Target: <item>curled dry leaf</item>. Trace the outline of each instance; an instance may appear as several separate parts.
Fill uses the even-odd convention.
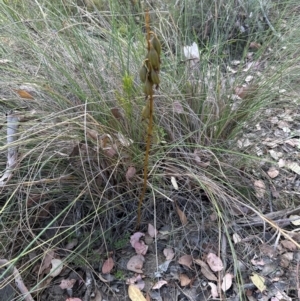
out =
[[[225,275],[222,280],[222,284],[221,287],[223,291],[224,292],[225,292],[231,287],[232,283],[232,281],[233,275],[229,273],[225,274]]]
[[[117,107],[115,107],[111,109],[111,112],[113,116],[117,119],[122,119],[123,117],[123,115],[121,109]]]
[[[218,298],[218,296],[219,296],[217,287],[214,283],[210,282],[208,282],[208,284],[211,288],[211,294],[212,298]]]
[[[274,167],[271,167],[267,172],[270,177],[271,178],[275,178],[279,175],[279,171]]]
[[[165,256],[167,261],[172,260],[174,258],[175,254],[172,248],[165,248],[163,251],[164,256]]]
[[[110,256],[104,263],[102,267],[102,273],[105,274],[111,273],[109,272],[113,269],[114,265],[114,262],[112,258]]]
[[[38,274],[41,275],[44,271],[50,267],[51,261],[54,257],[54,251],[52,250],[48,250],[46,253],[41,266],[40,270]]]
[[[281,242],[282,246],[291,251],[293,251],[297,249],[297,247],[292,241],[288,240],[282,240]]]
[[[156,229],[153,225],[149,223],[148,226],[148,233],[153,239],[158,233],[158,231]]]
[[[147,253],[148,247],[145,243],[144,241],[139,241],[141,242],[136,242],[134,246],[136,253],[140,255],[145,255]]]
[[[213,253],[209,253],[207,256],[207,262],[212,271],[217,272],[222,270],[223,268],[223,264],[221,259]]]
[[[167,284],[167,281],[163,280],[159,280],[152,288],[153,289],[158,289],[162,287],[162,286]]]
[[[60,282],[62,283],[58,286],[62,289],[71,289],[75,283],[77,281],[74,279],[64,279]]]
[[[140,232],[137,232],[133,234],[130,239],[130,242],[133,248],[135,248],[136,253],[138,254],[145,255],[148,249],[148,246],[142,241],[140,241],[140,238],[143,236],[145,236],[145,234]]]
[[[63,268],[63,265],[61,260],[59,259],[52,259],[51,261],[52,267],[50,271],[50,275],[51,277],[55,277],[59,275]]]
[[[208,265],[203,261],[199,259],[194,259],[195,263],[201,266],[201,272],[207,279],[212,281],[216,281],[218,280],[217,278],[210,269]]]
[[[254,187],[256,192],[256,196],[259,198],[263,198],[265,194],[266,190],[266,187],[263,181],[261,180],[258,180],[254,181]]]
[[[130,242],[132,246],[133,248],[135,244],[137,242],[139,242],[140,238],[144,236],[146,234],[139,232],[137,232],[133,234],[130,238]]]
[[[134,177],[136,173],[136,168],[132,166],[130,166],[127,171],[126,174],[126,180],[128,181]]]
[[[132,257],[131,257],[127,264],[127,269],[134,272],[139,273],[143,273],[142,269],[144,262],[145,259],[144,258],[142,255],[136,255]]]
[[[95,130],[91,129],[87,129],[86,132],[88,137],[92,139],[93,140],[97,141],[99,136],[99,133]]]
[[[178,263],[182,265],[186,266],[191,269],[191,266],[193,262],[192,257],[191,255],[184,255],[178,259]]]
[[[128,293],[129,297],[132,301],[146,301],[146,299],[141,292],[137,287],[133,285],[129,285],[128,289]]]
[[[187,223],[187,218],[184,212],[178,207],[177,202],[176,204],[176,210],[182,224],[182,225],[186,225]]]
[[[180,281],[180,285],[182,286],[186,286],[190,284],[191,283],[191,279],[186,275],[184,274],[180,274],[180,278],[179,276]]]

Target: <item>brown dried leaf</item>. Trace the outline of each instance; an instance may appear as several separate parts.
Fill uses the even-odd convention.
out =
[[[113,116],[117,119],[122,119],[123,117],[123,115],[121,109],[117,107],[115,107],[111,109],[111,112]]]
[[[102,267],[102,272],[103,274],[107,274],[110,273],[114,266],[114,262],[112,258],[110,256],[104,263]]]
[[[208,282],[208,284],[211,288],[211,294],[212,298],[218,298],[218,296],[219,296],[217,287],[214,283],[210,282]]]
[[[209,253],[207,256],[207,262],[210,267],[212,271],[217,272],[222,270],[223,268],[223,264],[221,259],[213,253]]]
[[[174,258],[175,254],[172,248],[165,248],[163,251],[164,256],[165,256],[167,261],[172,260]]]
[[[14,90],[21,98],[28,99],[34,99],[34,97],[28,92],[26,90],[18,89],[19,90]]]
[[[128,293],[129,297],[132,301],[146,301],[146,299],[143,295],[141,291],[134,285],[129,285],[128,289]]]
[[[44,271],[50,267],[51,261],[54,257],[54,251],[52,250],[48,250],[47,253],[46,253],[44,258],[40,269],[38,275],[42,275]]]
[[[261,180],[258,180],[254,181],[254,187],[256,192],[256,196],[259,198],[263,198],[265,194],[266,190],[266,187],[263,181]]]
[[[195,263],[201,266],[201,271],[204,276],[209,280],[213,281],[217,281],[218,280],[217,278],[210,269],[208,265],[203,261],[199,259],[194,259]]]
[[[49,274],[50,274],[51,277],[55,277],[59,275],[63,268],[63,265],[61,260],[59,259],[52,259],[51,261],[52,267]]]
[[[128,262],[127,265],[127,269],[134,272],[139,273],[143,273],[142,268],[145,260],[143,256],[141,255],[136,255],[132,257],[131,257]]]
[[[281,242],[282,246],[291,251],[293,251],[297,249],[297,247],[294,243],[289,240],[282,240]]]
[[[111,158],[115,156],[117,153],[116,149],[118,148],[116,147],[115,145],[111,147],[107,147],[104,151],[107,156]]]
[[[128,181],[134,177],[136,173],[136,168],[132,166],[130,166],[127,171],[126,174],[126,180]]]
[[[157,237],[155,236],[159,233],[158,232],[154,226],[152,224],[148,223],[148,233],[152,238]]]
[[[153,289],[158,289],[162,287],[162,286],[167,284],[167,281],[163,280],[159,280],[152,288]]]
[[[93,140],[97,141],[99,136],[98,132],[95,130],[91,129],[87,129],[86,132],[88,137],[92,139]]]
[[[190,284],[191,283],[191,279],[186,275],[184,274],[180,274],[179,281],[180,279],[180,285],[182,286],[186,286]]]
[[[178,260],[178,262],[179,264],[187,266],[189,268],[191,268],[191,266],[193,262],[192,256],[190,255],[185,255],[181,256]]]
[[[267,172],[270,177],[271,178],[275,178],[279,175],[279,171],[274,167],[271,167]]]
[[[75,283],[76,281],[76,279],[64,279],[60,282],[62,283],[58,286],[62,289],[71,289]]]
[[[253,84],[250,84],[250,85],[243,87],[245,86],[240,86],[235,88],[235,94],[239,96],[242,99],[249,99],[254,97],[258,90],[258,86]]]
[[[232,281],[233,275],[229,273],[226,273],[222,280],[222,284],[221,287],[223,291],[224,292],[225,292],[231,287],[232,283]]]
[[[182,224],[182,225],[186,225],[187,223],[187,218],[185,214],[179,207],[177,204],[178,203],[175,203],[176,207],[176,210]]]

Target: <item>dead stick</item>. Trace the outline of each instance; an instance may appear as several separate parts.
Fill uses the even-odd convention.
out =
[[[0,267],[2,267],[5,265],[9,265],[9,267],[13,269],[13,274],[15,281],[15,283],[20,292],[24,295],[24,300],[27,301],[34,301],[34,300],[24,283],[20,274],[17,268],[7,260],[5,259],[0,259]]]

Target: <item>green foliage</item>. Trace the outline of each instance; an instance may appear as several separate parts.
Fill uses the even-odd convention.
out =
[[[117,270],[114,274],[115,278],[119,280],[125,280],[126,278],[126,276],[122,270]]]
[[[130,233],[125,233],[123,237],[121,237],[113,243],[113,248],[117,250],[120,249],[124,248],[124,247],[129,244],[128,243],[130,239]]]

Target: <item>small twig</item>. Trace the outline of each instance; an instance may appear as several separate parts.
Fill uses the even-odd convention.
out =
[[[296,275],[297,281],[296,280],[297,285],[297,291],[299,301],[300,299],[300,287],[299,272],[299,262],[298,260],[296,269],[296,273],[297,277]]]
[[[14,277],[15,281],[15,283],[17,287],[23,296],[25,301],[34,301],[34,300],[24,283],[20,274],[17,268],[7,260],[5,259],[0,259],[0,267],[9,266],[13,271],[12,273]]]
[[[14,145],[14,143],[18,138],[18,134],[17,136],[19,124],[19,117],[15,112],[11,111],[7,114],[7,141],[8,149],[7,160],[6,169],[3,175],[0,179],[0,187],[4,187],[11,178],[12,178],[14,169],[16,168],[18,160],[18,147]]]
[[[86,280],[85,282],[86,290],[83,301],[90,301],[92,289],[93,287],[93,277],[91,272],[89,268],[86,268]]]

